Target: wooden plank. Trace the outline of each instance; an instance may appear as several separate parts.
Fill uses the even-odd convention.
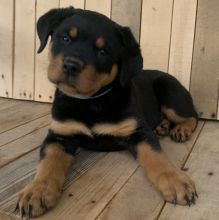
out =
[[[76,8],[79,8],[84,9],[84,0],[60,0],[60,7],[67,7],[72,6]]]
[[[35,83],[34,100],[39,101],[48,102],[52,102],[54,94],[55,86],[50,82],[49,81],[47,77],[47,71],[49,63],[48,57],[49,43],[48,43],[46,47],[42,53],[36,55],[35,60]],[[40,16],[41,16],[52,8],[58,8],[59,4],[59,0],[46,0],[48,1],[42,0],[37,0],[36,17],[37,21]],[[40,45],[40,42],[38,37],[36,37],[36,49],[35,53],[37,53],[37,51]]]
[[[20,101],[16,101],[11,99],[4,99],[6,100],[0,99],[0,111],[11,107],[14,106],[21,104],[20,103]]]
[[[163,210],[159,219],[160,220],[171,220],[175,219],[182,220],[188,219],[197,220],[203,219],[213,220],[218,219],[219,213],[218,205],[219,203],[219,187],[218,189],[219,176],[216,174],[219,172],[218,161],[219,155],[218,144],[219,130],[219,126],[218,122],[212,122],[208,121],[205,125],[199,138],[186,164],[187,167],[189,167],[189,173],[192,178],[196,184],[197,189],[199,197],[195,206],[189,207],[172,206],[167,203]]]
[[[0,169],[0,174],[2,178],[0,180],[0,210],[6,213],[11,213],[15,207],[17,199],[17,195],[22,188],[32,179],[36,171],[36,167],[38,163],[39,155],[39,149],[37,149]],[[80,151],[74,164],[65,181],[64,189],[66,188],[74,181],[82,175],[100,159],[106,155],[106,153],[100,153],[88,151],[82,150],[84,151]]]
[[[13,161],[27,153],[35,149],[41,145],[46,136],[48,132],[49,127],[47,126],[42,128],[41,128],[34,131],[20,138],[5,145],[0,148],[1,152],[0,157],[0,167],[4,166],[12,161]]]
[[[96,11],[107,16],[108,17],[110,17],[111,11],[111,0],[100,0],[102,1],[96,0],[86,0],[85,7],[85,9],[89,10]]]
[[[37,149],[5,166],[0,169],[1,176],[0,183],[0,210],[2,211],[5,209],[2,207],[7,207],[7,203],[8,205],[12,199],[14,202],[12,206],[16,204],[15,202],[16,196],[21,189],[33,178],[39,159],[39,149]],[[13,210],[8,211],[9,212]]]
[[[34,82],[34,62],[35,28],[35,1],[24,0],[15,1],[15,44],[14,51],[15,49],[14,70],[13,97],[19,99],[24,99],[33,100],[34,90],[33,92]]]
[[[142,0],[134,0],[136,1],[128,0],[122,0],[124,1],[116,0],[112,0],[112,19],[116,22],[124,26],[129,26],[138,42],[139,42],[140,34],[140,30],[141,14],[141,10]]]
[[[195,40],[193,60],[192,68],[191,85],[190,90],[194,98],[195,104],[198,110],[203,118],[216,119],[217,115],[218,91],[218,83],[219,77],[218,73],[219,65],[219,40],[219,1],[217,0],[208,1],[204,0],[198,3],[197,21],[196,28]]]
[[[0,116],[0,122],[1,120],[0,129],[0,133],[7,131],[17,126],[19,126],[35,119],[49,114],[50,112],[51,105],[38,103],[22,102],[22,103],[16,106],[16,108],[12,107],[2,110]]]
[[[65,190],[61,199],[56,208],[39,218],[39,220],[54,219],[54,220],[63,219],[95,219],[108,202],[110,201],[117,192],[127,180],[129,176],[133,173],[137,166],[136,161],[126,152],[113,152],[108,154],[103,158],[98,161],[95,165],[74,182]],[[74,196],[69,196],[70,193]]]
[[[1,35],[0,42],[0,49],[1,47],[0,54],[0,96],[7,97],[12,97],[12,73],[13,67],[12,69],[13,63],[13,23],[14,9],[13,0],[2,0],[0,6],[0,11],[1,17],[4,19],[0,19],[0,37]]]
[[[132,177],[128,181],[118,194],[113,199],[105,208],[103,212],[97,220],[113,220],[120,219],[118,220],[149,219],[156,219],[161,209],[164,204],[164,202],[161,196],[158,192],[146,178],[143,173],[141,168],[138,168]],[[188,142],[182,143],[176,143],[172,142],[169,138],[161,138],[161,145],[168,156],[176,165],[180,167],[184,162],[188,154],[195,142],[205,122],[200,122],[197,129],[192,137]]]
[[[185,1],[178,0],[174,1],[173,13],[171,37],[170,53],[169,62],[168,72],[173,75],[189,90],[190,80],[191,68],[193,48],[194,38],[195,26],[196,16],[197,0],[183,0]]]
[[[219,120],[219,79],[218,81],[218,99],[217,112],[217,120]]]
[[[20,219],[20,218],[8,215],[4,213],[0,212],[0,219],[3,220],[16,220]]]
[[[124,152],[119,153],[117,152],[109,154],[103,158],[102,157],[107,153],[99,153],[87,151],[81,151],[76,157],[76,162],[73,166],[73,169],[66,180],[65,188],[66,189],[62,198],[57,207],[47,214],[39,219],[59,219],[64,217],[67,219],[72,219],[76,210],[76,216],[85,216],[85,219],[93,219],[105,206],[120,189],[124,182],[126,182],[128,176],[132,174],[137,166],[138,166],[131,156]],[[0,210],[10,214],[15,207],[18,193],[33,177],[35,173],[37,162],[38,164],[38,149],[37,149],[0,169]],[[73,194],[73,196],[69,198],[69,194]],[[200,124],[197,131],[200,130]],[[71,182],[77,179],[73,184]]]
[[[49,115],[47,115],[42,117],[27,123],[20,126],[14,128],[8,131],[4,132],[0,134],[0,147],[18,139],[39,129],[43,127],[44,127],[50,123],[51,116]]]
[[[144,60],[144,68],[151,69],[158,69],[163,71],[167,71],[168,65],[169,54],[170,34],[171,29],[172,9],[173,0],[143,0],[142,11],[141,33],[140,42],[141,47]]]
[[[137,170],[122,189],[116,196],[108,205],[97,219],[98,220],[132,220],[136,219],[141,220],[146,219],[150,220],[151,219],[155,219],[164,203],[160,195],[148,181],[143,173],[141,168],[139,167]]]

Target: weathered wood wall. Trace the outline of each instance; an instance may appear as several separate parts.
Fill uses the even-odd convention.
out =
[[[160,69],[168,72],[178,78],[185,87],[190,90],[194,98],[195,104],[202,117],[212,119],[219,119],[218,101],[219,75],[219,0],[155,0],[88,0],[0,0],[0,12],[1,16],[0,23],[0,96],[18,99],[32,100],[46,102],[51,102],[53,98],[54,86],[47,81],[47,68],[48,62],[47,57],[48,47],[42,54],[36,55],[36,50],[39,45],[39,41],[36,35],[36,20],[45,12],[51,8],[58,7],[64,7],[72,5],[75,7],[98,11],[104,14],[122,25],[130,26],[136,38],[139,42],[141,46],[144,59],[144,68]]]

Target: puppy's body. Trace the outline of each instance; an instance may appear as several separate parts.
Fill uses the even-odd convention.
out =
[[[161,149],[157,135],[169,135],[174,140],[178,142],[186,141],[195,129],[197,122],[197,114],[194,108],[191,96],[181,84],[173,77],[166,73],[153,70],[142,70],[142,58],[139,46],[128,28],[120,26],[102,15],[92,12],[70,8],[51,10],[38,20],[38,32],[41,43],[39,53],[43,50],[50,34],[52,39],[48,76],[50,80],[57,85],[52,111],[52,123],[48,134],[41,147],[41,160],[34,180],[20,193],[18,206],[22,215],[33,216],[38,216],[54,206],[60,196],[65,175],[72,161],[78,147],[99,151],[114,151],[127,149],[136,157],[149,179],[161,192],[165,200],[183,205],[189,205],[195,202],[196,191],[194,184],[188,176],[171,164]]]
[[[116,124],[127,119],[132,118],[137,121],[136,130],[144,129],[144,138],[149,139],[154,139],[154,134],[150,131],[155,129],[160,124],[163,117],[163,114],[161,109],[164,105],[170,108],[177,109],[177,113],[183,117],[196,117],[196,113],[193,108],[187,108],[187,104],[192,106],[192,100],[186,90],[174,78],[167,74],[159,71],[149,70],[144,70],[134,77],[130,83],[124,87],[119,84],[118,79],[111,84],[105,87],[92,97],[97,96],[110,88],[110,91],[103,95],[96,98],[80,99],[67,96],[59,90],[56,91],[55,99],[53,104],[52,115],[55,120],[60,121],[67,121],[71,120],[83,123],[90,131],[91,135],[81,133],[72,135],[72,139],[77,139],[77,144],[72,144],[70,135],[69,138],[69,150],[66,144],[66,152],[74,153],[78,146],[89,149],[99,151],[112,151],[128,149],[133,153],[135,144],[127,141],[127,136],[119,137],[115,137],[109,133],[110,134],[100,135],[93,130],[96,124]],[[166,96],[163,92],[163,88],[161,82],[166,79],[170,84],[168,88],[164,88],[170,93],[174,93],[173,98],[170,94]],[[180,92],[178,98],[184,97],[186,95],[188,104],[183,98],[177,107],[176,103],[173,99],[176,91]],[[56,135],[62,137],[57,134],[50,134],[49,137]],[[156,143],[154,147],[160,149]],[[164,98],[166,98],[166,104],[164,99]]]

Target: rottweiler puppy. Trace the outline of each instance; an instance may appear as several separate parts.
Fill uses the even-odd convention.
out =
[[[17,208],[21,211],[21,215],[29,218],[38,216],[55,206],[61,195],[63,185],[66,174],[74,159],[75,152],[79,147],[97,151],[108,151],[129,150],[138,161],[149,179],[161,193],[166,201],[181,205],[189,205],[195,202],[197,195],[194,183],[185,173],[173,165],[164,154],[160,146],[158,135],[169,135],[175,142],[185,142],[195,130],[197,123],[197,114],[190,94],[172,75],[154,70],[142,70],[143,61],[139,46],[129,28],[121,26],[101,14],[86,10],[70,8],[54,9],[41,16],[37,24],[37,31],[41,43],[38,53],[42,52],[47,43],[49,36],[51,36],[48,73],[48,79],[57,86],[52,109],[52,122],[47,136],[42,145],[40,153],[40,160],[34,180],[23,189],[19,196]]]

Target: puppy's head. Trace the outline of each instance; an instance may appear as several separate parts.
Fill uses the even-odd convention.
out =
[[[39,53],[45,48],[49,36],[51,36],[50,54],[49,58],[50,62],[48,69],[48,77],[50,81],[56,84],[58,88],[68,95],[72,96],[89,97],[98,92],[100,89],[118,79],[123,87],[129,80],[129,79],[142,69],[142,59],[139,47],[129,28],[120,26],[101,14],[89,11],[71,8],[61,9],[53,9],[42,16],[38,21],[37,26],[37,30],[41,45],[37,52]]]

